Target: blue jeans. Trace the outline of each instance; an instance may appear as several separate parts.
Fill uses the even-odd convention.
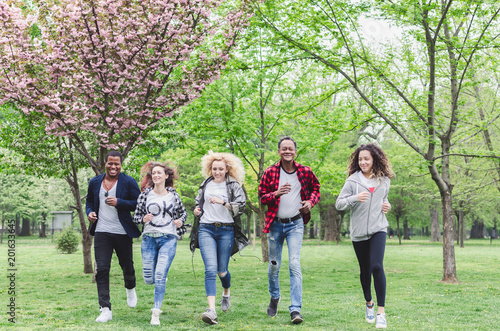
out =
[[[200,224],[198,235],[200,250],[205,267],[205,288],[207,296],[216,296],[216,275],[218,274],[222,284],[223,288],[230,288],[231,280],[231,276],[228,270],[228,266],[234,241],[234,227],[230,226],[224,226],[216,227],[212,224]]]
[[[284,224],[274,221],[272,222],[268,236],[269,262],[268,279],[269,277],[269,290],[271,297],[275,299],[280,298],[279,272],[281,264],[283,244],[286,238],[288,248],[289,258],[290,287],[291,305],[289,308],[290,313],[294,311],[300,312],[302,300],[302,278],[300,262],[300,254],[303,237],[304,226],[302,218],[292,222]]]
[[[175,256],[177,244],[177,237],[171,234],[167,234],[161,237],[155,238],[147,235],[143,235],[141,247],[141,250],[143,262],[143,277],[146,284],[150,285],[155,284],[154,299],[154,309],[160,309],[164,298],[168,271]]]

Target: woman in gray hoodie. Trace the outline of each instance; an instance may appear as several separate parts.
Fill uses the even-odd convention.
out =
[[[367,144],[359,146],[351,155],[348,167],[348,177],[336,201],[336,210],[343,210],[351,208],[351,222],[350,231],[354,249],[360,266],[360,279],[366,303],[365,316],[366,321],[370,323],[376,322],[376,328],[386,328],[385,307],[386,281],[383,264],[388,223],[385,214],[392,208],[387,198],[390,186],[390,178],[394,177],[389,160],[381,148],[374,144]],[[371,292],[371,278],[373,274],[375,290],[377,298],[378,308],[376,318]]]

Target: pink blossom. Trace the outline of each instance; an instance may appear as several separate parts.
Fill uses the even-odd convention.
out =
[[[44,8],[51,13],[54,24],[44,22],[30,12],[26,17],[20,9],[0,1],[0,98],[2,102],[13,101],[24,112],[41,112],[49,119],[45,130],[50,134],[80,136],[83,130],[91,132],[102,148],[127,146],[140,140],[140,134],[149,128],[162,118],[197,98],[208,83],[219,77],[221,69],[229,59],[229,53],[235,46],[235,32],[245,25],[250,16],[249,7],[250,0],[242,0],[239,7],[235,7],[228,13],[221,7],[222,1],[202,0],[144,0],[140,1],[108,0],[83,1],[79,0],[61,0],[53,8]],[[39,38],[31,39],[29,30],[35,22],[42,32]],[[194,22],[190,13],[199,13],[198,21]],[[198,55],[199,61],[186,63],[193,56]],[[175,68],[181,68],[179,74],[169,75]],[[208,47],[212,48],[209,53],[202,52]],[[162,81],[168,76],[168,82]]]

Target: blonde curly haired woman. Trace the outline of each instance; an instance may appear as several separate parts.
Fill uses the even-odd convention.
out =
[[[191,235],[190,247],[192,252],[199,247],[205,267],[205,287],[209,308],[202,315],[202,320],[209,324],[217,324],[217,315],[215,311],[216,283],[216,274],[220,278],[223,289],[221,304],[222,311],[227,312],[230,306],[230,293],[231,275],[228,270],[229,259],[231,255],[244,248],[250,241],[242,234],[240,216],[244,211],[246,200],[245,194],[241,186],[245,177],[245,171],[241,160],[232,153],[215,153],[211,151],[201,159],[202,175],[206,178],[200,186],[194,211],[196,218]]]

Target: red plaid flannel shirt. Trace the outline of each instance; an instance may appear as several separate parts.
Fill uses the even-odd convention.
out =
[[[279,182],[281,163],[281,161],[266,169],[261,179],[258,191],[260,199],[263,204],[268,206],[265,223],[265,226],[263,230],[264,233],[269,233],[270,226],[276,216],[280,200],[280,197],[276,198],[274,192],[278,190],[279,186]],[[301,186],[301,190],[300,192],[302,201],[309,201],[312,207],[319,202],[320,196],[320,183],[310,167],[304,166],[294,161],[297,172],[297,176]],[[308,223],[310,219],[310,213],[302,215],[304,224]]]

